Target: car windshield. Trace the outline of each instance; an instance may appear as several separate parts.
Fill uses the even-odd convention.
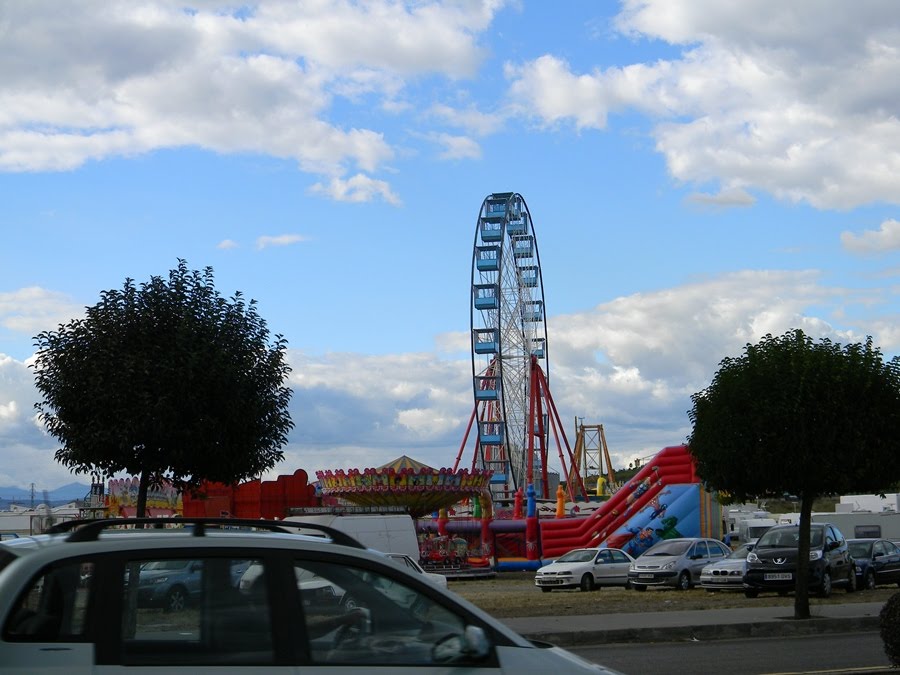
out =
[[[648,556],[678,556],[683,554],[690,546],[692,542],[688,541],[664,541],[654,546],[643,555]]]
[[[872,550],[873,542],[849,542],[848,545],[851,556],[855,558],[870,558],[872,555]]]
[[[735,550],[729,555],[727,557],[730,559],[747,559],[748,555],[752,548],[746,545],[742,545],[742,546]]]
[[[758,548],[798,548],[799,532],[799,527],[792,527],[781,529],[771,529],[767,532],[758,540]],[[816,547],[821,546],[823,537],[823,527],[812,527],[810,533],[810,547]]]
[[[558,558],[556,562],[591,562],[596,554],[596,550],[581,549],[583,550],[574,550],[569,552]]]

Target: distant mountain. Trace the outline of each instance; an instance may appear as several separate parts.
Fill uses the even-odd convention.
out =
[[[46,491],[48,500],[52,503],[67,502],[84,498],[90,491],[90,485],[74,482],[55,489]],[[15,502],[21,504],[31,504],[32,492],[30,488],[23,488],[11,486],[0,487],[0,504],[6,504],[10,502]],[[39,504],[45,502],[44,490],[36,485],[34,491],[34,503]]]

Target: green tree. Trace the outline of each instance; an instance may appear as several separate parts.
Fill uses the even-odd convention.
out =
[[[54,458],[78,474],[97,470],[107,475],[123,472],[140,476],[137,515],[144,515],[148,488],[167,479],[182,489],[196,488],[203,479],[230,484],[260,475],[283,458],[282,448],[293,425],[287,410],[292,391],[283,385],[290,369],[285,361],[286,341],[278,334],[270,344],[266,323],[257,313],[255,301],[245,302],[239,292],[227,300],[215,290],[212,268],[192,272],[182,259],[166,278],[155,276],[139,286],[127,278],[121,290],[102,291],[100,303],[87,308],[85,316],[36,336],[35,381],[43,400],[34,405],[49,432],[61,445]]]
[[[767,335],[756,345],[747,345],[741,357],[723,359],[708,388],[692,396],[693,407],[688,413],[693,426],[688,442],[700,476],[713,489],[725,491],[740,501],[766,496],[798,495],[800,502],[800,560],[808,560],[811,511],[815,498],[826,494],[866,491],[882,492],[900,477],[900,359],[885,361],[869,337],[865,343],[842,346],[825,339],[815,343],[799,329],[778,337]],[[809,618],[808,566],[798,565],[795,599],[795,618]]]

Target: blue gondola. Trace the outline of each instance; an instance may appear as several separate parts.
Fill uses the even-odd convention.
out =
[[[499,350],[499,330],[495,329],[473,329],[473,343],[474,351],[479,354],[496,354]]]
[[[536,322],[543,320],[543,305],[542,301],[528,301],[523,308],[523,321]]]
[[[475,308],[479,310],[491,310],[499,308],[499,284],[478,284],[473,287],[473,298]]]
[[[529,258],[533,256],[534,247],[533,238],[530,234],[526,236],[519,236],[513,237],[513,246],[514,256],[517,258]]]
[[[479,271],[498,271],[500,259],[500,246],[476,246],[476,266]]]
[[[499,376],[475,376],[475,398],[480,401],[485,400],[499,400],[500,380]]]

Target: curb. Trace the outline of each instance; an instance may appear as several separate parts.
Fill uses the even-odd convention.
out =
[[[619,643],[637,643],[720,640],[759,637],[778,637],[853,632],[877,632],[879,628],[879,617],[874,616],[843,618],[813,618],[805,620],[779,620],[731,624],[717,624],[690,626],[633,628],[577,631],[528,631],[521,634],[528,639],[550,643],[564,648]]]

